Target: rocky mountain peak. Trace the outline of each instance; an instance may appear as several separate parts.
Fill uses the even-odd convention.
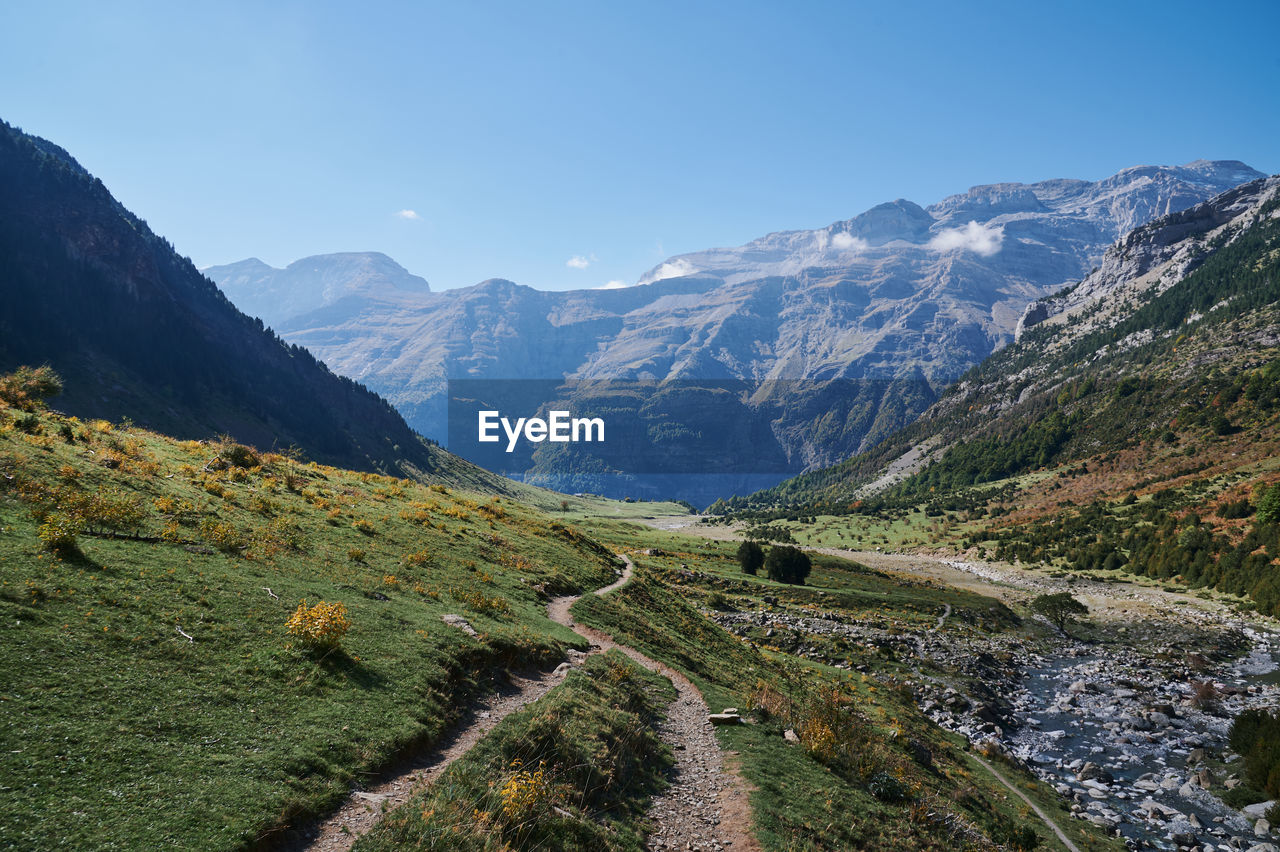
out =
[[[341,303],[350,312],[365,309],[370,301],[400,300],[431,293],[427,280],[410,273],[385,254],[378,252],[344,252],[304,257],[279,270],[254,257],[231,264],[210,267],[203,270],[242,311],[260,317],[272,327],[283,327],[296,317]]]

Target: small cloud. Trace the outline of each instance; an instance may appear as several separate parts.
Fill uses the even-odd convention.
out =
[[[657,281],[672,278],[687,276],[692,274],[696,271],[693,265],[689,261],[682,259],[663,263],[655,270],[649,278],[650,281]]]
[[[619,280],[611,280],[602,285],[594,289],[601,290],[610,290],[623,289],[629,287],[630,285],[623,281]]]
[[[580,270],[587,269],[596,258],[594,255],[588,256],[575,255],[565,262],[567,267]]]
[[[838,250],[860,252],[865,251],[869,246],[868,241],[862,238],[853,235],[847,232],[839,232],[832,235],[830,239],[831,246]]]
[[[981,256],[988,257],[997,253],[1001,250],[1004,237],[1003,227],[987,226],[971,220],[967,225],[959,228],[950,228],[942,230],[931,239],[928,245],[931,249],[941,252],[957,249],[971,251]]]
[[[415,211],[411,209],[403,209],[394,214],[399,218],[406,220],[417,221],[421,219],[420,215]]]

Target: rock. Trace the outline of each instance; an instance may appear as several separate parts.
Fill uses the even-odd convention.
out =
[[[1264,837],[1269,835],[1271,831],[1271,826],[1268,820],[1264,818],[1257,820],[1254,826],[1254,831],[1255,835]]]
[[[741,724],[741,715],[734,713],[721,713],[717,714],[711,714],[706,718],[714,725],[720,726],[725,725],[734,725]]]
[[[1095,763],[1091,761],[1084,764],[1077,775],[1078,780],[1083,781],[1095,780],[1105,784],[1111,784],[1114,780],[1113,775]]]
[[[1257,818],[1264,816],[1267,810],[1276,803],[1275,800],[1261,802],[1252,804],[1241,808],[1241,811],[1246,817]]]
[[[783,733],[784,740],[793,743],[799,743],[800,741],[798,736],[793,729],[788,728]]]
[[[557,666],[553,674],[558,676],[564,674],[570,670],[571,666],[569,662],[563,662]]]
[[[456,614],[445,614],[440,617],[444,623],[459,629],[471,636],[477,636],[478,634],[465,618]]]
[[[1270,843],[1260,843],[1249,847],[1245,852],[1280,852],[1280,847]]]

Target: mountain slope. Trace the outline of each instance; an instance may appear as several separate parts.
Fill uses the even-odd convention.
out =
[[[901,199],[819,230],[776,233],[736,249],[720,249],[672,258],[643,277],[646,286],[618,290],[545,293],[500,280],[438,294],[383,293],[352,311],[319,310],[290,319],[278,329],[288,339],[306,346],[337,372],[359,379],[390,399],[421,432],[442,439],[446,433],[446,384],[449,379],[732,380],[744,382],[744,412],[774,433],[762,456],[784,455],[792,472],[826,466],[865,448],[916,418],[946,385],[1011,338],[1027,304],[1085,275],[1116,236],[1156,215],[1179,210],[1260,175],[1238,161],[1196,162],[1180,167],[1138,167],[1097,182],[1063,180],[978,187],[925,208]],[[896,382],[911,386],[906,397],[890,386]]]
[[[102,184],[58,146],[0,123],[0,274],[5,296],[0,306],[0,371],[25,363],[50,363],[63,377],[66,391],[56,402],[62,410],[85,417],[126,418],[174,436],[207,437],[225,433],[263,448],[297,446],[313,459],[366,470],[411,468],[427,472],[458,464],[414,434],[389,404],[349,379],[335,375],[302,348],[282,342],[258,321],[245,316],[165,240],[116,201]]]
[[[924,506],[928,514],[964,524],[964,539],[1007,558],[1065,563],[1078,569],[1121,567],[1251,596],[1267,612],[1280,612],[1280,531],[1267,501],[1280,505],[1280,177],[1257,180],[1132,232],[1109,251],[1099,269],[1077,287],[1030,307],[1018,342],[975,367],[915,424],[869,452],[828,470],[807,474],[741,502],[759,514],[884,513]]]

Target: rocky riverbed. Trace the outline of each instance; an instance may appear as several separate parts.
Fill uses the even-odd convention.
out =
[[[1131,848],[1270,852],[1271,828],[1260,805],[1241,812],[1225,805],[1220,797],[1238,784],[1239,758],[1228,751],[1227,734],[1232,718],[1247,707],[1280,707],[1280,689],[1275,676],[1280,657],[1280,636],[1256,629],[1244,620],[1192,612],[1161,620],[1109,627],[1110,637],[1088,642],[1013,634],[982,636],[938,629],[906,634],[896,627],[851,618],[841,613],[780,610],[772,607],[759,611],[714,613],[715,620],[734,634],[775,645],[798,655],[842,666],[839,649],[855,645],[905,661],[913,657],[929,661],[913,681],[917,704],[939,725],[962,734],[978,747],[994,749],[1024,763],[1068,800],[1073,814],[1125,838]]]

